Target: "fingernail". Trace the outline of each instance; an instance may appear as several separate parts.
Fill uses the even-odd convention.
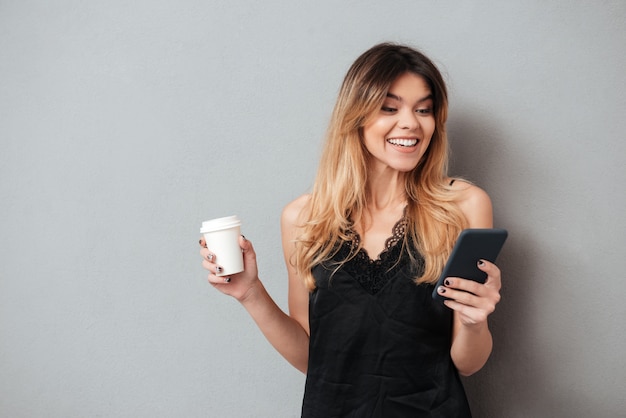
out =
[[[485,264],[483,260],[479,260],[478,262],[478,266],[484,266],[484,264]]]
[[[445,287],[441,286],[438,288],[438,292],[441,293],[445,293],[446,291]]]
[[[227,283],[231,282],[231,278],[230,277],[226,277],[222,280],[226,283]]]
[[[200,246],[202,244],[202,240],[200,238],[199,242]]]
[[[219,274],[223,272],[223,268],[221,266],[217,266],[216,269],[216,274]]]
[[[213,254],[208,254],[207,257],[208,261],[211,262],[213,260],[214,256]]]
[[[444,283],[446,286],[450,286],[450,281],[447,279],[445,279]]]
[[[245,236],[242,234],[241,233],[241,238],[242,236],[243,240],[247,240]]]

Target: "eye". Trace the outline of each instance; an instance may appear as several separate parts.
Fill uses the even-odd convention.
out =
[[[423,115],[428,115],[433,113],[433,109],[429,107],[427,108],[421,108],[416,110],[417,113]]]
[[[384,112],[389,112],[387,113],[395,112],[397,109],[393,107],[389,106],[382,106],[381,109]]]

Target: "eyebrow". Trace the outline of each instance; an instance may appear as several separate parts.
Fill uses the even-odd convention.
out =
[[[401,102],[404,100],[399,96],[395,95],[391,93],[387,93],[387,97]],[[428,95],[418,100],[417,103],[421,103],[433,99],[433,95],[431,94]]]

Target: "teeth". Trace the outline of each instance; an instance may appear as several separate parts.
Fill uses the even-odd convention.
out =
[[[393,145],[396,145],[408,147],[416,145],[418,141],[417,139],[402,139],[392,138],[387,140],[387,142]]]

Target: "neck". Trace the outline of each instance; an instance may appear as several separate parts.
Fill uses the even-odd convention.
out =
[[[405,182],[405,173],[396,172],[385,175],[372,175],[368,182],[368,190],[367,205],[368,211],[373,212],[394,209],[399,206],[404,207],[406,203]]]

